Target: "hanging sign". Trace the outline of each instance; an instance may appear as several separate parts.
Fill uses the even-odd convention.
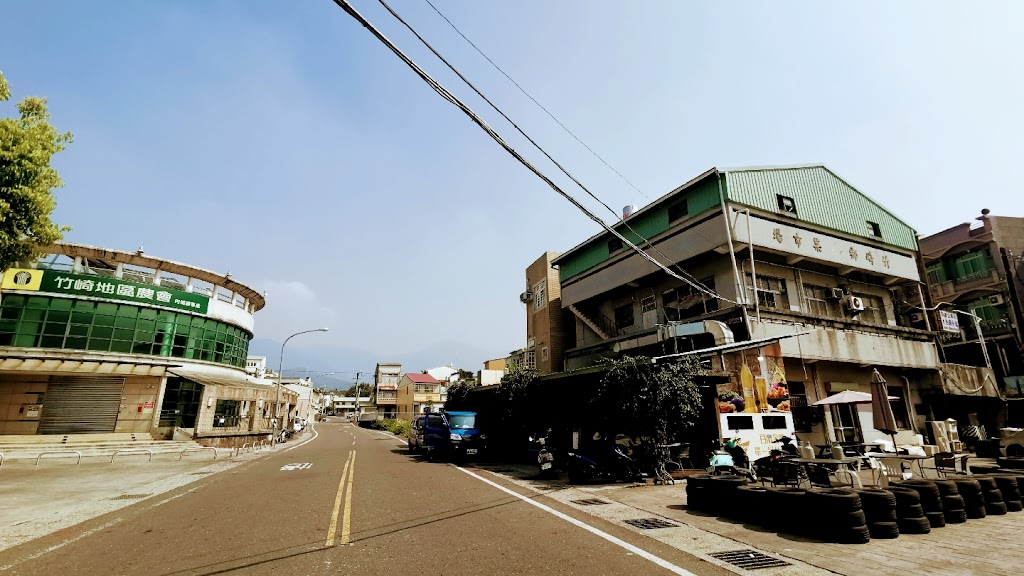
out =
[[[958,317],[956,313],[945,311],[939,311],[940,320],[942,325],[942,331],[949,332],[959,333],[960,329]]]

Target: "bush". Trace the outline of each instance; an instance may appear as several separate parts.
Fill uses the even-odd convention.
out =
[[[410,427],[410,420],[392,419],[384,419],[374,422],[372,427],[376,429],[384,430],[402,438],[407,438]]]

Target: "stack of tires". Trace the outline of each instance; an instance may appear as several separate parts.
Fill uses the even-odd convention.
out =
[[[758,485],[749,484],[738,487],[733,494],[734,504],[731,508],[733,512],[732,518],[746,523],[763,524],[768,508],[768,488]]]
[[[857,491],[861,499],[862,508],[865,514],[870,537],[880,539],[892,539],[899,537],[899,529],[897,521],[896,500],[895,496],[891,491],[880,489],[862,489]]]
[[[776,531],[794,534],[806,534],[812,530],[808,516],[807,491],[801,488],[793,487],[772,487],[767,489],[766,500],[765,527]]]
[[[982,487],[978,480],[973,477],[968,478],[955,478],[951,480],[956,484],[959,495],[964,499],[964,507],[967,519],[980,519],[986,517],[986,509],[984,497],[982,493]]]
[[[974,475],[972,478],[979,482],[984,502],[985,511],[987,515],[1005,515],[1007,512],[1007,507],[997,483],[995,477],[984,475]]]
[[[901,534],[928,534],[932,527],[921,503],[921,498],[918,492],[912,488],[900,485],[893,485],[886,488],[895,496],[898,529]]]
[[[1024,503],[1022,503],[1017,477],[1012,475],[996,475],[994,478],[1001,493],[1008,512],[1018,512],[1024,510]]]
[[[862,508],[862,500],[857,492],[847,489],[821,489],[807,492],[804,497],[804,504],[807,511],[804,532],[812,531],[815,537],[832,542],[848,544],[858,544],[870,542],[870,535],[865,512]]]
[[[965,499],[960,495],[956,481],[942,479],[933,481],[940,493],[942,502],[942,507],[945,523],[949,524],[962,523],[966,522],[967,516],[965,509]]]
[[[734,495],[737,488],[746,484],[748,479],[738,476],[695,475],[687,478],[686,492],[688,508],[723,516],[733,516],[736,512],[736,507]]]
[[[922,479],[913,479],[900,482],[895,486],[912,489],[918,493],[920,504],[928,521],[931,528],[941,528],[945,526],[945,518],[942,499],[939,487],[933,481]]]

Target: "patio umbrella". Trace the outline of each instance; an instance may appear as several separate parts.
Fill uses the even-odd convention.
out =
[[[815,405],[853,404],[866,404],[872,402],[872,397],[869,393],[854,391],[843,391],[817,401],[812,404]]]
[[[879,372],[875,368],[870,380],[872,412],[873,416],[873,428],[891,436],[893,440],[893,447],[896,451],[896,442],[895,435],[897,431],[897,426],[892,408],[890,402],[886,382]]]

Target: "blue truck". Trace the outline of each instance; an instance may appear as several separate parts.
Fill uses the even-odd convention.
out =
[[[430,460],[445,458],[460,460],[470,457],[477,456],[486,450],[486,436],[477,426],[477,413],[468,411],[449,411],[423,414],[414,418],[409,432],[408,449],[413,452],[424,451]]]

